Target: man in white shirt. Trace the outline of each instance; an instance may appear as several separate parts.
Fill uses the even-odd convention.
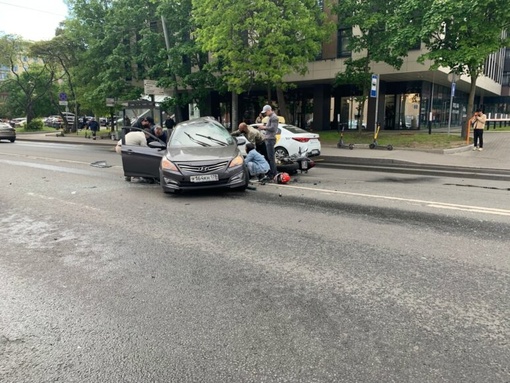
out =
[[[144,132],[140,131],[134,131],[127,133],[124,137],[126,147],[127,146],[147,146],[147,136]],[[115,149],[118,154],[121,154],[122,140],[122,139],[118,141],[118,142]]]

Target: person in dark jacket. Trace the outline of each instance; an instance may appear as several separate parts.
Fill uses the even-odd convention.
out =
[[[279,121],[277,116],[272,109],[270,105],[265,105],[261,113],[265,114],[269,118],[265,126],[260,127],[258,129],[265,130],[265,140],[267,157],[270,167],[270,172],[269,177],[272,178],[277,175],[276,161],[275,154],[276,136],[278,128]]]
[[[96,138],[97,131],[101,130],[100,129],[100,126],[98,122],[96,121],[94,117],[92,117],[88,123],[89,129],[91,130],[92,134],[92,139],[95,140]]]

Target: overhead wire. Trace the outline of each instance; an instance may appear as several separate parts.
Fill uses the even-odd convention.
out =
[[[61,13],[57,13],[40,9],[29,7],[17,4],[8,3],[3,1],[0,1],[0,4],[2,4],[14,7],[19,8],[25,9],[38,12],[43,13],[64,17],[68,16],[66,15]]]

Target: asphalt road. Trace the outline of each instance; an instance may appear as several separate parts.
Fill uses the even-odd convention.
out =
[[[108,149],[83,145],[21,143],[0,145],[0,382],[495,382],[510,382],[510,259],[509,255],[510,211],[508,183],[491,180],[364,172],[316,167],[287,186],[265,185],[244,193],[193,193],[176,196],[164,195],[157,185],[130,184],[123,180],[120,157]],[[100,169],[89,164],[103,159],[110,167]]]

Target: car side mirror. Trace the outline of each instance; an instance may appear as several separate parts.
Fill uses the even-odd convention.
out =
[[[150,148],[159,149],[157,150],[162,150],[166,149],[166,144],[163,143],[159,141],[151,141],[153,142],[149,142],[148,145]]]
[[[246,144],[247,143],[247,139],[244,137],[236,137],[237,144],[238,146],[242,146]]]

